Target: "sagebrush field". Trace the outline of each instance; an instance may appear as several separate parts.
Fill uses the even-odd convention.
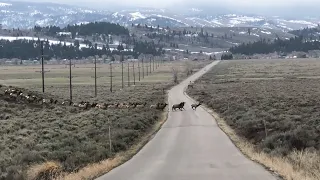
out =
[[[223,61],[200,79],[196,81],[193,89],[189,88],[188,93],[197,100],[205,104],[221,116],[225,121],[239,136],[243,137],[250,143],[252,143],[257,151],[267,154],[271,157],[278,157],[287,162],[293,166],[293,171],[300,172],[304,175],[305,179],[320,179],[320,173],[320,96],[320,59],[299,59],[283,60],[278,60],[243,60]],[[294,179],[293,176],[284,173],[281,175]]]
[[[136,68],[136,85],[133,87],[133,80],[132,69],[130,69],[130,88],[127,82],[127,67],[124,68],[125,88],[121,88],[121,70],[119,65],[113,65],[113,93],[110,92],[110,76],[109,65],[98,64],[98,96],[94,98],[94,74],[93,65],[74,65],[73,70],[73,102],[87,101],[101,103],[146,103],[145,107],[120,109],[106,109],[90,108],[86,110],[77,107],[61,105],[60,102],[69,98],[69,69],[62,65],[45,65],[46,74],[45,85],[45,95],[41,94],[41,74],[39,73],[41,66],[14,66],[0,67],[0,104],[0,179],[27,179],[26,173],[29,167],[46,162],[52,161],[61,164],[63,172],[75,172],[89,164],[98,162],[113,157],[119,152],[125,151],[140,140],[145,134],[151,131],[153,125],[161,119],[163,111],[156,109],[150,109],[151,104],[166,103],[166,90],[174,85],[172,67],[177,73],[179,81],[190,75],[189,70],[197,71],[201,67],[211,62],[209,61],[190,62],[180,61],[178,62],[166,62],[157,67],[151,74],[142,78],[141,70],[141,82],[138,81],[138,72]],[[45,105],[9,100],[4,92],[10,85],[22,88],[22,93],[52,98],[58,100],[58,104],[49,104]],[[109,120],[111,128],[112,150],[109,150]]]

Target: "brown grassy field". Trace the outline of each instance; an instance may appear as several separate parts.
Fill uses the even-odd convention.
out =
[[[222,128],[231,138],[240,149],[252,159],[256,160],[281,174],[285,179],[320,179],[320,123],[319,119],[320,113],[320,59],[296,59],[294,60],[243,60],[223,61],[209,72],[197,81],[194,89],[188,89],[188,94],[212,109],[217,113],[215,116],[219,124]]]
[[[38,72],[42,66],[12,66],[0,67],[0,84],[7,85],[0,87],[0,179],[27,179],[27,170],[30,166],[35,171],[29,172],[30,177],[47,168],[56,168],[64,172],[76,172],[82,169],[87,165],[118,156],[118,152],[125,152],[143,140],[144,136],[154,131],[154,125],[163,120],[162,111],[149,108],[151,104],[155,104],[159,102],[166,102],[166,95],[165,91],[173,85],[173,78],[172,67],[178,72],[178,80],[184,79],[187,75],[187,69],[197,70],[210,62],[209,61],[189,62],[178,62],[167,62],[163,64],[148,76],[138,81],[138,71],[136,71],[136,85],[128,87],[127,82],[127,74],[125,74],[125,88],[121,90],[121,70],[120,66],[113,65],[114,87],[114,92],[110,93],[109,74],[109,65],[98,64],[98,96],[94,98],[94,79],[90,77],[94,75],[93,65],[76,65],[73,69],[73,87],[74,102],[86,101],[102,103],[131,102],[147,102],[146,107],[131,109],[111,109],[103,110],[95,108],[84,110],[75,107],[50,104],[44,105],[9,100],[4,94],[5,89],[10,85],[22,88],[24,93],[31,93],[38,96],[49,97],[61,101],[69,98],[69,88],[68,79],[69,69],[62,65],[46,65],[44,70],[51,71],[46,73],[45,83],[46,92],[42,96],[41,89],[41,74]],[[112,147],[109,151],[109,124],[110,120]],[[88,174],[92,178],[100,174]],[[49,163],[40,165],[45,162]]]
[[[146,72],[150,72],[150,63],[144,63],[144,79],[143,76],[142,64],[140,62],[140,84],[139,82],[139,73],[138,63],[135,61],[135,80],[137,86],[153,83],[153,84],[167,82],[171,83],[172,77],[172,68],[175,68],[179,73],[178,80],[184,78],[186,69],[188,67],[194,68],[196,63],[200,68],[203,62],[194,62],[190,61],[186,62],[185,61],[175,62],[164,62],[157,68],[155,63],[154,71],[151,63],[151,74]],[[42,91],[41,66],[39,65],[32,66],[0,66],[0,84],[11,85],[27,88],[37,91]],[[72,69],[72,81],[75,100],[93,98],[94,96],[94,64],[76,64]],[[45,91],[51,94],[60,96],[65,98],[69,98],[69,65],[45,65]],[[110,64],[97,64],[97,76],[98,96],[103,96],[108,92],[110,92]],[[113,87],[113,91],[119,92],[122,88],[121,64],[112,64]],[[124,86],[128,87],[128,63],[124,63]],[[133,65],[132,61],[129,65],[130,85],[131,87],[133,84]]]

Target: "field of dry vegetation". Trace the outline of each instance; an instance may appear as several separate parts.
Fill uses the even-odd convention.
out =
[[[110,93],[110,74],[109,65],[98,64],[98,96],[94,98],[94,74],[93,65],[76,65],[73,69],[73,102],[85,101],[101,103],[126,103],[130,102],[147,103],[146,107],[129,109],[109,109],[105,110],[94,108],[84,110],[76,107],[51,104],[43,105],[9,100],[4,94],[5,89],[10,85],[25,89],[21,90],[26,94],[30,93],[37,96],[50,97],[60,102],[69,98],[68,69],[63,65],[46,65],[46,72],[45,87],[46,93],[42,96],[41,89],[41,74],[38,72],[42,66],[14,66],[0,67],[0,104],[0,180],[27,179],[27,171],[31,166],[34,171],[29,172],[29,178],[40,175],[38,171],[43,171],[42,167],[56,168],[64,172],[76,172],[92,163],[97,163],[106,159],[116,157],[119,152],[125,152],[140,141],[144,136],[152,131],[155,124],[163,119],[163,111],[149,108],[151,104],[166,102],[166,90],[174,85],[172,67],[177,72],[178,80],[185,79],[188,70],[196,71],[211,61],[187,62],[167,62],[157,67],[151,74],[142,78],[141,70],[141,82],[138,81],[138,72],[136,68],[136,85],[133,87],[133,77],[131,68],[130,76],[131,86],[128,88],[127,77],[127,64],[125,64],[125,88],[121,90],[121,72],[120,65],[113,65],[113,88],[114,92]],[[109,120],[111,129],[112,150],[109,149]],[[87,176],[92,178],[100,174],[92,173]],[[46,162],[56,162],[50,165],[40,166]]]
[[[188,89],[188,94],[215,111],[222,119],[217,118],[217,121],[224,121],[232,130],[228,130],[224,129],[227,134],[233,136],[226,131],[234,132],[241,138],[230,137],[238,147],[251,147],[253,151],[246,149],[241,150],[252,159],[256,160],[281,174],[285,179],[320,179],[320,83],[320,63],[319,59],[296,59],[294,60],[243,60],[223,61],[200,79],[196,81],[193,89]],[[251,145],[242,145],[245,143]]]

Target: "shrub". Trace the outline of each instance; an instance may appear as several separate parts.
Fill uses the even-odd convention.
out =
[[[50,180],[55,178],[60,175],[61,171],[62,172],[62,165],[56,162],[45,162],[45,163],[37,165],[32,166],[28,171],[27,174],[28,179],[31,180]]]

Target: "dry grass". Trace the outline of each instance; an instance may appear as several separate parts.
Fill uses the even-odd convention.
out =
[[[294,151],[290,153],[288,157],[273,156],[262,151],[257,150],[256,146],[254,144],[250,143],[245,139],[240,137],[230,126],[226,124],[225,120],[219,117],[219,115],[211,111],[212,116],[213,115],[219,126],[229,137],[233,142],[240,150],[244,154],[250,159],[263,165],[269,170],[285,179],[290,180],[316,180],[320,179],[319,173],[320,155],[315,152],[311,152],[307,150],[305,151]],[[210,112],[209,108],[206,110]]]
[[[0,88],[0,179],[26,179],[27,175],[26,169],[31,168],[28,174],[36,174],[37,167],[44,167],[46,162],[54,161],[60,163],[64,174],[74,173],[67,177],[77,176],[78,172],[89,179],[107,171],[112,165],[106,167],[96,162],[113,162],[116,166],[117,162],[122,162],[130,157],[131,152],[136,152],[133,147],[138,147],[150,133],[154,132],[154,128],[162,118],[161,111],[149,108],[150,104],[167,101],[165,91],[174,85],[172,77],[172,66],[178,70],[178,78],[182,79],[187,76],[185,72],[186,62],[170,62],[162,65],[150,75],[140,81],[134,86],[127,87],[126,81],[125,88],[121,90],[119,67],[114,68],[114,93],[109,93],[109,87],[108,66],[99,69],[98,76],[103,76],[98,79],[98,97],[94,97],[93,79],[87,77],[93,75],[93,69],[86,67],[90,65],[75,65],[74,91],[74,102],[86,101],[102,103],[125,102],[148,102],[147,106],[140,109],[110,109],[106,110],[94,109],[85,111],[74,107],[55,105],[43,106],[9,101],[3,95],[5,87]],[[12,66],[9,67],[1,67],[0,74],[2,84],[11,85],[27,88],[26,92],[32,90],[34,94],[41,95],[41,75],[34,72],[41,67],[26,66],[28,67]],[[59,100],[68,99],[69,94],[68,83],[68,69],[60,66],[47,66],[47,70],[51,70],[46,75],[46,92],[45,97],[49,96]],[[204,61],[202,62],[192,62],[192,66],[195,71],[210,62]],[[111,128],[112,149],[109,151],[108,131],[109,125],[108,120],[110,120]],[[96,171],[91,169],[101,169]]]
[[[179,81],[185,78],[189,74],[185,71],[190,68],[195,71],[211,61],[197,61],[199,62],[191,61],[190,62],[184,61],[171,61],[169,62],[165,62],[158,67],[155,66],[153,72],[153,65],[151,65],[151,74],[147,72],[147,67],[150,71],[150,63],[144,63],[144,71],[142,70],[142,66],[140,62],[140,83],[139,80],[139,73],[138,63],[135,61],[135,75],[136,87],[153,84],[164,83],[164,82],[170,84],[174,81],[172,69],[173,67],[177,72],[177,80]],[[41,70],[41,65],[35,65],[31,66],[0,66],[0,84],[17,86],[41,92],[42,90]],[[96,100],[94,97],[94,64],[76,64],[72,69],[72,82],[74,94],[73,100],[80,101],[84,99],[91,99]],[[65,65],[45,65],[45,90],[46,92],[66,99],[69,98],[69,68]],[[97,93],[99,97],[104,96],[110,92],[110,64],[97,64],[97,86],[98,84]],[[113,87],[113,91],[120,94],[122,87],[121,64],[112,64]],[[124,87],[128,89],[128,63],[124,63]],[[130,76],[130,87],[133,87],[133,71],[132,67],[133,63],[131,61],[129,74]]]
[[[149,140],[161,127],[163,125],[167,118],[168,112],[164,112],[162,115],[162,120],[155,124],[153,128],[150,132],[150,133],[143,137],[141,141],[137,144],[130,148],[128,151],[122,152],[116,155],[116,157],[109,159],[104,160],[98,163],[91,164],[83,168],[76,172],[68,174],[61,175],[61,176],[55,179],[56,180],[64,180],[85,179],[94,179],[106,173],[119,166],[127,161],[137,153],[139,152],[139,151]]]
[[[62,169],[62,167],[60,163],[54,162],[45,162],[45,163],[37,165],[32,166],[28,171],[27,175],[27,179],[34,180],[48,180],[56,178],[61,173]]]
[[[320,141],[320,125],[318,120],[319,96],[319,84],[315,81],[319,76],[320,72],[319,68],[320,62],[316,60],[311,59],[307,60],[274,60],[224,61],[197,81],[194,89],[189,89],[187,92],[197,100],[203,102],[217,113],[212,113],[223,131],[224,131],[243,153],[247,155],[249,158],[262,164],[289,180],[302,180],[300,179],[313,180],[320,179]]]

